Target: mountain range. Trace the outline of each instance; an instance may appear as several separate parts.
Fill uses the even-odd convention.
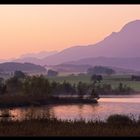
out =
[[[122,68],[132,70],[140,71],[140,57],[131,57],[123,58],[107,57],[95,57],[97,58],[90,57],[92,58],[79,59],[81,60],[66,62],[67,63],[63,63],[63,65],[83,65],[98,66],[96,65],[105,66],[115,67]]]
[[[102,56],[107,57],[139,57],[140,55],[140,20],[136,20],[127,24],[118,32],[114,32],[110,35],[101,41],[96,44],[85,46],[79,46],[73,47],[66,49],[61,52],[46,58],[46,59],[44,62],[47,64],[56,64],[63,63],[68,61],[72,61],[89,57],[98,57]]]
[[[76,64],[77,63],[81,63],[82,60],[84,64],[89,64],[88,60],[93,62],[91,63],[94,64],[99,64],[98,62],[100,61],[100,64],[107,65],[120,66],[125,68],[129,68],[140,69],[139,62],[135,62],[140,60],[140,20],[136,20],[128,23],[124,26],[122,28],[119,32],[113,32],[98,43],[85,46],[75,46],[65,49],[60,52],[55,53],[45,57],[45,54],[42,59],[41,57],[37,57],[34,55],[23,55],[29,57],[22,57],[12,61],[17,62],[30,62],[35,64],[46,65],[56,65],[64,63],[68,63],[72,61]],[[109,62],[107,64],[106,60],[107,61]]]

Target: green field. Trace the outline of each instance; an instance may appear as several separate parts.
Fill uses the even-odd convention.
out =
[[[131,81],[131,75],[114,75],[110,76],[103,76],[103,80],[102,82],[107,84],[111,84],[114,89],[120,82],[121,82],[132,88],[137,92],[139,92],[140,90],[140,81]],[[89,75],[71,75],[69,76],[61,76],[49,78],[51,82],[52,81],[61,82],[65,81],[69,82],[73,84],[75,83],[76,84],[80,81],[84,82],[89,83],[91,82],[90,77]]]

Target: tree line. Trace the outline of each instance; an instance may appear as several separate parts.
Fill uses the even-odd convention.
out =
[[[84,95],[90,95],[90,97],[97,98],[98,98],[100,94],[112,94],[127,93],[127,94],[132,91],[132,89],[126,85],[119,83],[118,88],[117,86],[114,90],[110,84],[103,83],[101,82],[103,79],[101,75],[92,75],[91,77],[91,81],[90,83],[86,83],[79,81],[78,84],[72,84],[66,81],[65,81],[61,83],[54,81],[49,81],[46,77],[42,75],[38,76],[29,76],[20,71],[15,71],[14,76],[10,78],[5,81],[1,78],[0,79],[0,95],[9,94],[13,95],[17,94],[30,95],[45,95],[49,96],[54,95],[79,95],[79,98],[83,98]]]
[[[78,94],[80,98],[83,98],[84,95],[88,93],[89,95],[92,88],[93,88],[92,86],[82,82],[80,82],[76,85],[77,84],[72,84],[68,82],[64,81],[63,83],[56,82],[54,81],[50,82],[46,77],[42,75],[38,76],[29,76],[20,71],[15,71],[14,76],[10,78],[5,81],[1,77],[0,82],[0,94],[2,95],[6,94],[13,95],[18,95],[16,94],[22,95],[20,94],[27,95],[45,95],[49,96],[54,95],[63,95],[61,94],[69,95],[73,95]],[[91,96],[93,97],[97,97],[96,93]],[[96,96],[93,96],[94,95]]]

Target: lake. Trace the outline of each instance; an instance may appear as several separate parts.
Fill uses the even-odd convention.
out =
[[[32,107],[20,108],[15,108],[11,110],[9,110],[9,113],[15,117],[8,118],[6,119],[19,120],[23,120],[26,116],[34,114],[35,118],[36,117],[46,114],[44,115],[51,117],[56,117],[57,119],[68,120],[72,120],[85,119],[86,121],[91,120],[97,120],[99,119],[105,121],[107,117],[113,114],[124,114],[135,117],[137,120],[140,114],[140,95],[132,95],[114,96],[110,95],[112,96],[101,96],[103,97],[98,100],[99,103],[97,104],[83,104],[63,105],[49,105],[40,107],[36,107],[30,108]],[[1,113],[5,110],[0,110],[0,114]]]

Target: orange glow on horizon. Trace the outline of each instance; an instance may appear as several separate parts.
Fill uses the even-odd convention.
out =
[[[86,45],[93,44],[103,39],[107,36],[113,32],[118,32],[125,24],[129,22],[140,18],[140,5],[0,5],[0,17],[1,21],[0,30],[0,59],[14,58],[26,53],[30,53],[44,51],[50,51],[57,50],[59,51],[72,46],[81,45]]]

